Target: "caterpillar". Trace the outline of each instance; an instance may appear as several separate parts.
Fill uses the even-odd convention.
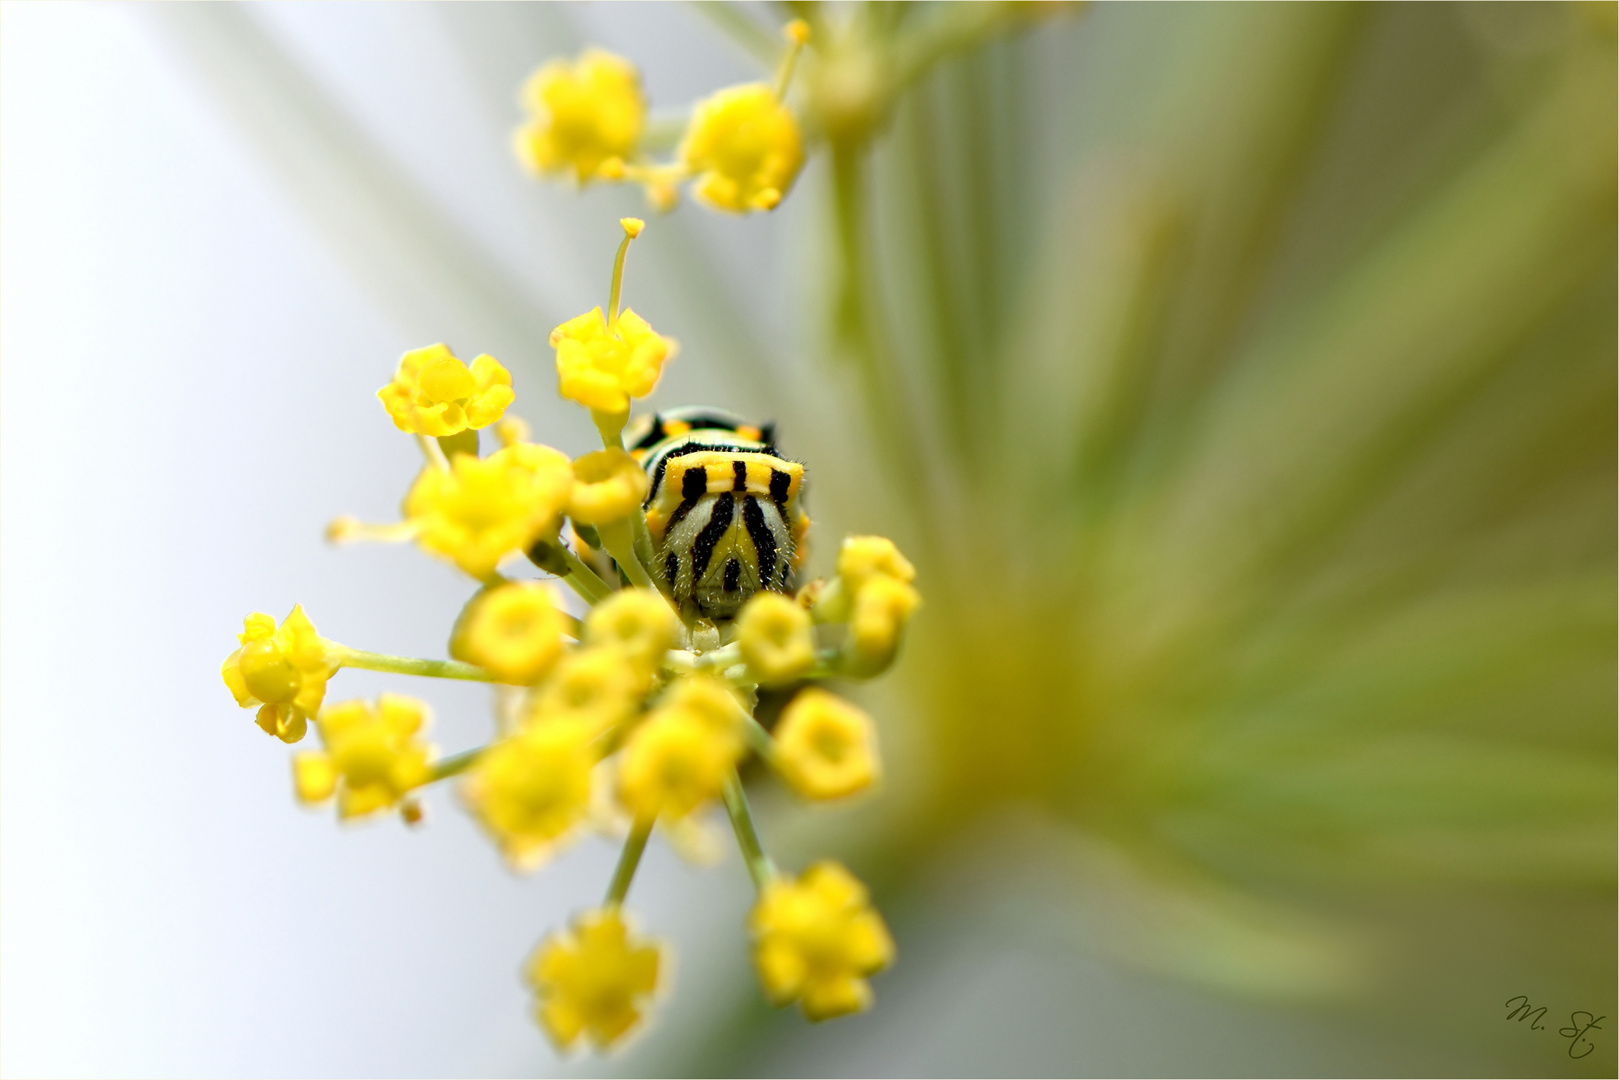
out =
[[[722,410],[692,406],[637,418],[626,433],[626,445],[648,474],[649,488],[643,506],[653,550],[652,571],[659,585],[688,619],[702,618],[718,623],[733,619],[747,600],[761,589],[791,594],[805,552],[804,541],[810,521],[799,505],[805,466],[781,457],[775,445],[773,425],[753,426]]]

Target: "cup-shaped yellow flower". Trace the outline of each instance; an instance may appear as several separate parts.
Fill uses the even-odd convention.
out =
[[[735,638],[748,668],[762,685],[777,686],[792,682],[809,670],[815,659],[815,641],[813,621],[809,613],[791,599],[776,593],[759,592],[745,605],[738,618]]]
[[[580,723],[595,736],[629,719],[636,709],[644,689],[644,679],[639,669],[619,649],[592,645],[566,655],[546,682],[533,692],[526,716],[529,725],[544,724],[565,720]]]
[[[868,677],[886,669],[895,656],[904,627],[921,602],[920,594],[910,585],[893,577],[873,577],[861,587],[855,598],[846,647],[845,664],[850,673]]]
[[[587,644],[615,649],[644,677],[649,678],[658,671],[668,649],[675,644],[679,621],[666,600],[653,589],[628,588],[619,591],[592,609],[585,619],[584,638]]]
[[[596,758],[591,748],[592,730],[579,720],[562,719],[531,727],[496,744],[480,756],[463,785],[463,797],[514,869],[527,871],[538,867],[575,832],[589,810],[592,771]]]
[[[619,759],[619,800],[637,819],[650,819],[660,815],[677,820],[718,796],[741,755],[741,742],[736,736],[719,730],[702,715],[679,707],[661,707],[633,731]]]
[[[534,119],[514,132],[514,147],[520,160],[531,169],[544,174],[572,171],[580,185],[596,178],[618,178],[624,174],[623,164],[636,156],[648,109],[637,68],[628,61],[601,49],[588,49],[573,61],[555,59],[538,69],[522,88],[522,102]]]
[[[450,436],[469,428],[480,429],[499,421],[514,398],[510,375],[492,356],[479,355],[470,367],[454,356],[448,346],[437,344],[403,354],[393,380],[376,393],[398,428],[405,432],[435,437]]]
[[[555,351],[561,396],[608,415],[628,412],[630,399],[648,396],[655,387],[670,351],[670,341],[655,332],[635,311],[625,308],[610,326],[599,306],[554,328],[549,339]]]
[[[579,524],[600,525],[626,518],[639,510],[648,490],[649,481],[645,471],[626,450],[613,448],[585,454],[573,462],[574,482],[567,515]]]
[[[382,694],[375,704],[356,699],[325,707],[316,721],[326,751],[297,755],[294,762],[295,788],[303,802],[319,802],[337,792],[339,818],[345,820],[393,807],[410,791],[431,779],[434,747],[417,737],[427,723],[427,707],[417,700],[400,695]]]
[[[851,595],[857,594],[868,581],[877,577],[889,578],[908,584],[915,579],[915,568],[900,552],[891,540],[878,536],[851,536],[845,538],[840,548],[837,566],[838,576]]]
[[[255,720],[263,730],[291,744],[305,737],[308,719],[319,711],[328,681],[339,666],[332,643],[321,637],[300,606],[295,606],[278,629],[273,617],[259,612],[247,616],[239,647],[222,663],[221,676],[240,707],[260,706]]]
[[[523,686],[540,681],[554,668],[562,654],[563,616],[553,587],[535,582],[522,582],[497,586],[478,595],[467,605],[457,623],[449,646],[452,657],[487,669],[503,681]]]
[[[889,966],[894,956],[894,943],[881,917],[870,907],[866,888],[839,864],[830,861],[818,863],[797,880],[778,878],[768,883],[749,918],[756,968],[766,994],[778,1007],[798,999],[808,1019],[818,1021],[868,1008],[873,998],[866,978]]]
[[[573,473],[568,457],[553,448],[520,442],[481,459],[468,455],[454,455],[448,469],[430,466],[423,470],[404,501],[404,513],[422,547],[453,562],[478,580],[488,578],[502,558],[527,549],[537,540],[557,530],[572,487]]]
[[[803,163],[802,137],[798,122],[771,87],[761,83],[736,86],[721,90],[697,105],[677,155],[689,171],[697,176],[695,195],[715,208],[738,213],[773,209],[790,189]]]
[[[614,906],[580,915],[569,931],[548,936],[530,957],[525,974],[537,997],[536,1018],[559,1049],[568,1051],[582,1035],[600,1051],[613,1046],[638,1024],[657,986],[661,955],[656,943],[638,939],[631,934],[618,908]]]
[[[777,763],[785,778],[799,794],[811,799],[824,800],[847,797],[869,788],[881,776],[875,733],[871,719],[863,710],[823,690],[811,687],[799,693],[785,709],[774,733]]]
[[[683,711],[699,719],[721,737],[735,743],[741,738],[740,725],[748,715],[748,711],[730,684],[723,679],[711,674],[699,673],[678,677],[659,698],[660,707]]]

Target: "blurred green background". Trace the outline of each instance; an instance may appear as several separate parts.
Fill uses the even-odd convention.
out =
[[[737,221],[689,204],[651,223],[630,261],[630,302],[684,345],[653,405],[712,403],[780,421],[784,449],[809,466],[815,570],[824,572],[843,532],[887,533],[916,561],[926,602],[896,673],[863,693],[883,729],[888,786],[853,809],[814,814],[761,792],[761,828],[787,865],[832,853],[871,882],[902,950],[870,1016],[813,1029],[760,1003],[740,949],[684,968],[661,1023],[621,1059],[555,1065],[535,1041],[532,1069],[637,1074],[1614,1074],[1614,1019],[1577,1060],[1556,1030],[1574,1009],[1615,1016],[1616,193],[1614,4],[1161,4],[1028,12],[949,4],[693,7],[474,5],[419,6],[406,35],[374,6],[350,8],[348,41],[375,24],[404,70],[432,49],[456,55],[465,94],[429,105],[493,140],[517,120],[516,86],[542,60],[597,42],[645,66],[656,106],[678,107],[725,83],[766,75],[774,28],[795,12],[818,22],[799,92],[816,140],[808,170],[776,215]],[[408,333],[501,356],[540,439],[577,453],[589,445],[588,424],[549,403],[549,327],[600,300],[617,216],[641,209],[634,190],[528,186],[544,250],[507,236],[478,167],[404,157],[393,117],[332,74],[365,81],[309,13],[190,4],[147,13],[358,283]],[[1518,993],[1548,1007],[1552,1030],[1531,1033],[1502,1006]]]

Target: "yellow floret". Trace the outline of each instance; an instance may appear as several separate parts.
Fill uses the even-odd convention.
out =
[[[320,636],[299,605],[294,607],[278,629],[272,616],[258,612],[246,617],[244,631],[239,637],[240,647],[228,656],[221,667],[221,676],[240,707],[260,706],[255,720],[262,729],[290,744],[303,739],[309,719],[320,709],[327,682],[339,667],[335,645]]]
[[[637,69],[629,61],[599,49],[588,49],[574,61],[558,60],[547,63],[532,75],[522,90],[522,101],[534,118],[515,132],[514,147],[520,160],[532,170],[543,173],[572,172],[579,183],[622,176],[624,162],[635,157],[648,110]]]
[[[802,137],[796,117],[778,99],[772,88],[762,83],[727,88],[698,103],[678,154],[688,171],[697,175],[695,195],[718,209],[739,213],[773,209],[789,190],[803,163]]]
[[[650,484],[646,473],[630,454],[621,449],[613,448],[586,454],[573,461],[574,483],[567,513],[576,522],[589,525],[600,525],[626,518],[639,510]]]
[[[713,675],[700,673],[679,677],[662,695],[659,702],[660,706],[684,711],[700,719],[718,735],[733,741],[740,739],[739,725],[746,719],[748,713],[736,692],[725,680]]]
[[[670,341],[654,332],[648,323],[632,310],[625,308],[610,327],[599,306],[554,328],[549,341],[555,350],[560,395],[597,411],[616,414],[628,411],[630,398],[646,397],[655,388],[670,352]]]
[[[561,511],[566,507],[573,482],[572,466],[566,456],[548,447],[519,442],[482,459],[467,455],[454,455],[449,469],[428,466],[419,476],[405,500],[404,513],[422,547],[453,562],[480,581],[489,577],[500,561],[559,529]]]
[[[554,668],[562,653],[563,616],[553,587],[531,581],[498,586],[475,597],[467,606],[457,624],[449,647],[453,657],[489,670],[506,683],[526,685],[540,681]]]
[[[667,650],[675,644],[678,620],[666,601],[654,589],[631,588],[621,590],[596,606],[585,619],[584,636],[586,643],[617,649],[644,678],[649,678],[659,670]]]
[[[478,430],[498,421],[514,399],[509,372],[491,356],[479,355],[469,368],[442,343],[403,354],[393,381],[376,393],[397,427],[406,432],[435,437],[450,436],[469,428]]]
[[[617,906],[581,914],[570,931],[548,936],[530,957],[525,976],[537,995],[536,1018],[560,1050],[569,1050],[582,1034],[598,1049],[605,1050],[618,1042],[638,1023],[657,984],[660,958],[658,946],[632,937]]]
[[[619,649],[605,646],[592,646],[575,651],[564,658],[546,682],[536,690],[527,713],[527,723],[538,724],[567,719],[581,723],[593,734],[600,734],[628,719],[634,713],[644,688],[644,679],[635,664]]]
[[[894,960],[894,945],[882,918],[870,907],[865,887],[837,863],[821,862],[797,880],[779,878],[767,884],[749,919],[756,968],[766,994],[779,1006],[798,999],[808,1019],[818,1021],[866,1009],[873,998],[865,978],[887,967]]]
[[[865,583],[875,577],[891,578],[907,584],[915,579],[915,570],[890,539],[878,536],[851,536],[844,539],[839,554],[837,568],[839,577],[851,594],[858,593]]]
[[[682,818],[701,805],[717,797],[740,757],[743,748],[737,736],[717,730],[704,716],[682,707],[663,707],[633,731],[619,761],[619,800],[638,819],[650,819],[661,814],[672,819]]]
[[[815,640],[813,622],[808,612],[789,598],[770,592],[757,593],[744,607],[737,620],[736,640],[749,669],[761,684],[771,686],[789,683],[803,675],[815,661]]]
[[[784,711],[774,733],[778,765],[789,783],[803,796],[813,799],[835,799],[849,796],[869,788],[880,776],[875,734],[870,718],[864,711],[824,690],[809,688],[798,694]]]
[[[481,755],[469,773],[463,788],[464,799],[516,870],[531,870],[543,863],[558,845],[566,841],[585,817],[590,803],[592,769],[596,759],[590,745],[593,731],[579,720],[559,719],[526,730],[500,742]]]
[[[400,695],[382,694],[374,704],[359,699],[325,707],[316,721],[325,749],[325,764],[312,755],[295,762],[295,787],[304,801],[319,801],[322,791],[337,790],[339,818],[350,819],[395,806],[405,794],[431,779],[434,748],[417,737],[427,722],[427,708],[422,702]],[[328,786],[326,770],[332,779]]]
[[[921,602],[920,594],[910,585],[891,577],[874,577],[866,582],[856,594],[848,642],[847,664],[851,673],[867,676],[880,672],[890,664],[895,656],[904,627]]]

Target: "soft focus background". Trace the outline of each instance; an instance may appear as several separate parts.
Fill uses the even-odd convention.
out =
[[[655,107],[672,109],[769,69],[746,45],[787,17],[762,7],[366,4],[115,6],[5,2],[0,11],[0,1063],[5,1075],[1051,1074],[1613,1075],[1617,1019],[1575,1061],[1557,1030],[1575,1009],[1615,1016],[1615,85],[1613,5],[1100,5],[995,33],[923,70],[876,126],[836,128],[779,212],[740,220],[688,205],[652,222],[630,258],[629,301],[682,346],[652,404],[714,403],[781,422],[784,447],[811,467],[820,571],[844,531],[890,533],[917,559],[927,603],[899,671],[864,697],[883,725],[889,785],[853,809],[811,812],[761,792],[761,828],[788,865],[828,852],[871,881],[901,947],[871,1014],[814,1028],[758,1002],[740,925],[751,895],[737,859],[697,870],[655,843],[631,903],[679,951],[672,991],[649,1032],[621,1058],[558,1060],[528,1018],[519,963],[544,932],[598,899],[616,852],[587,842],[534,878],[513,878],[446,790],[430,796],[431,827],[339,827],[292,804],[286,753],[236,709],[216,674],[245,613],[303,604],[326,636],[379,651],[436,656],[469,587],[453,570],[406,548],[327,548],[321,527],[340,512],[388,521],[419,460],[372,397],[404,350],[438,340],[503,359],[538,437],[576,454],[592,444],[587,418],[555,400],[547,331],[602,300],[619,216],[642,211],[639,193],[533,183],[508,153],[517,85],[541,60],[597,42],[640,63]],[[437,708],[437,742],[458,751],[489,730],[483,689],[411,684]],[[831,9],[874,34],[927,36],[954,8]],[[808,63],[801,90],[823,124],[845,73]],[[1549,1008],[1545,1031],[1503,1019],[1517,994]],[[345,671],[331,692],[370,695],[400,680]]]

